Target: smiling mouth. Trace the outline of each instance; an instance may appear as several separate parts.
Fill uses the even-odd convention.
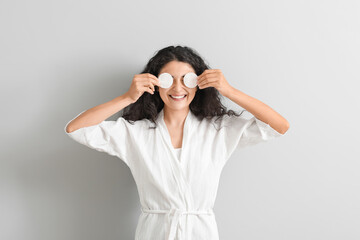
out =
[[[176,100],[179,99],[183,99],[188,95],[175,96],[169,95],[171,98]]]

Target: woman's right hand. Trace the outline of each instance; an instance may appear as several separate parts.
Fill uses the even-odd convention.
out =
[[[144,73],[142,74],[136,74],[133,78],[131,85],[127,93],[126,93],[130,99],[134,102],[135,102],[142,96],[145,91],[151,93],[149,94],[154,94],[155,89],[154,85],[160,86],[160,84],[159,79],[155,76],[149,73]]]

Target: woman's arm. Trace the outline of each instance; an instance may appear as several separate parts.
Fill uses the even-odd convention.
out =
[[[231,100],[240,106],[245,109],[253,115],[258,119],[270,125],[274,129],[283,135],[289,128],[289,122],[277,112],[267,105],[259,100],[248,95],[235,88],[230,86],[226,89],[228,90],[221,95],[223,95]]]
[[[220,69],[206,69],[202,74],[197,77],[197,83],[200,89],[209,87],[213,87],[217,89],[220,94],[228,98],[255,116],[256,118],[269,125],[279,133],[284,134],[288,130],[289,126],[288,121],[275,111],[271,108],[262,102],[238,90],[230,85],[224,76]]]
[[[81,128],[95,125],[100,123],[121,110],[133,102],[126,93],[113,99],[107,102],[94,107],[89,109],[85,111],[80,115],[69,123],[66,129],[66,132],[70,133]]]

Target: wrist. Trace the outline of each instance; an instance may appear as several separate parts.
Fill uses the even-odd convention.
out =
[[[234,93],[235,88],[233,88],[233,87],[229,85],[226,89],[227,90],[223,91],[222,95],[228,98],[232,95],[233,95],[233,91]]]

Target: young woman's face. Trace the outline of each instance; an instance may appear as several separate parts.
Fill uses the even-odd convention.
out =
[[[164,66],[160,71],[158,77],[163,73],[169,73],[173,78],[173,84],[168,88],[163,88],[159,87],[159,94],[165,105],[170,108],[180,110],[178,109],[188,108],[190,104],[194,97],[198,87],[197,86],[193,88],[188,88],[184,83],[183,79],[185,74],[191,72],[195,73],[195,71],[190,64],[182,62],[176,61],[171,61]],[[170,96],[175,96],[186,95],[185,98],[179,99],[174,99]]]

